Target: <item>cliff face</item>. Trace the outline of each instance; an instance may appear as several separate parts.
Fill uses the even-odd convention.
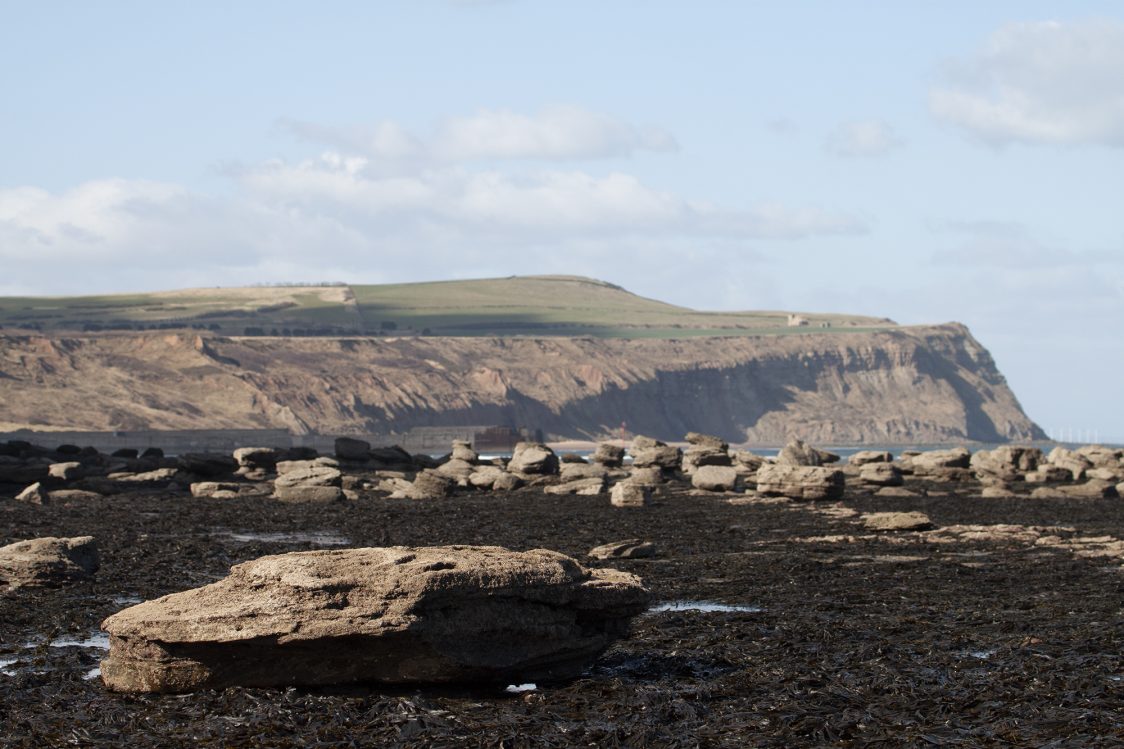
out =
[[[93,337],[0,337],[0,429],[49,427],[90,430],[236,428],[276,428],[327,433],[377,433],[433,425],[506,425],[536,427],[559,437],[596,437],[616,432],[624,422],[630,432],[678,440],[688,429],[713,433],[736,442],[777,443],[795,435],[821,444],[1028,440],[1045,436],[1025,415],[987,351],[960,325],[867,332],[673,340],[478,338],[327,339],[308,338],[236,339],[147,334]]]

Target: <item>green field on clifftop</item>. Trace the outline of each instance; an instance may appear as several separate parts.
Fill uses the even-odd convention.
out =
[[[893,327],[890,320],[847,315],[801,314],[807,325],[790,327],[787,312],[701,312],[641,297],[612,284],[586,278],[562,276],[511,277],[507,278],[379,285],[301,285],[198,289],[140,294],[75,297],[0,297],[0,324],[7,333],[30,329],[48,332],[103,332],[192,328],[209,330],[224,335],[385,335],[653,337],[670,338],[706,335],[770,335]]]

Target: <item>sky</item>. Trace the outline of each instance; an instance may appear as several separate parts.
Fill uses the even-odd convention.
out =
[[[1118,2],[863,2],[416,0],[353,2],[73,2],[0,2],[0,295],[71,295],[294,281],[396,282],[551,273],[586,275],[615,283],[638,294],[699,309],[771,309],[882,315],[907,324],[963,322],[993,355],[1028,414],[1055,436],[1124,442],[1124,11]]]

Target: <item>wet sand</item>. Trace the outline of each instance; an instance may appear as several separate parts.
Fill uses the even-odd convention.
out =
[[[135,494],[40,507],[0,499],[0,543],[38,536],[96,535],[103,563],[95,581],[56,590],[21,590],[0,598],[0,745],[7,746],[676,746],[1042,746],[1119,746],[1124,744],[1124,572],[1119,558],[1079,556],[1065,549],[1009,539],[936,543],[931,533],[870,536],[847,511],[921,510],[939,526],[970,523],[1072,526],[1087,536],[1124,537],[1124,500],[985,500],[966,494],[893,500],[850,492],[840,507],[778,501],[730,504],[727,497],[664,491],[648,509],[610,508],[607,497],[556,497],[529,490],[425,502],[368,498],[332,505],[288,505],[266,499],[206,500],[175,494]],[[580,680],[519,691],[487,688],[383,690],[359,685],[327,689],[235,689],[178,696],[130,696],[108,693],[93,672],[103,651],[96,629],[102,618],[134,602],[218,580],[232,564],[272,553],[349,545],[497,544],[516,549],[545,547],[581,557],[594,545],[636,536],[656,542],[660,553],[652,559],[585,563],[624,568],[642,576],[663,608],[636,619],[632,638],[615,644]]]

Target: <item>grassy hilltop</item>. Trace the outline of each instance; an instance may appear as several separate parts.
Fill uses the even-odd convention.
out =
[[[182,328],[208,329],[224,335],[298,335],[581,336],[622,338],[782,334],[816,331],[887,328],[895,325],[887,319],[843,315],[801,314],[807,326],[790,326],[787,312],[701,312],[637,296],[607,282],[571,276],[515,276],[506,278],[381,285],[305,285],[196,289],[140,294],[73,297],[0,297],[0,325],[7,329],[38,329],[46,332],[75,331],[95,332]]]

